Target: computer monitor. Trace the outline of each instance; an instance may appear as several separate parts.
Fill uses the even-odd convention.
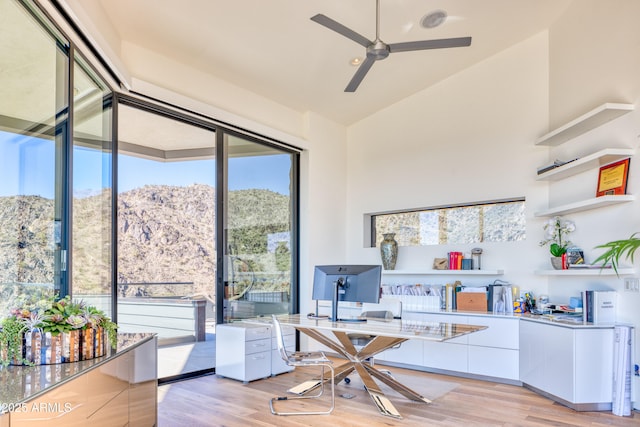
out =
[[[312,298],[315,300],[328,300],[332,301],[332,311],[330,319],[334,321],[342,320],[343,321],[351,319],[338,319],[338,302],[343,301],[365,303],[378,303],[381,291],[381,280],[382,266],[378,265],[324,265],[315,267],[313,285],[313,294]]]

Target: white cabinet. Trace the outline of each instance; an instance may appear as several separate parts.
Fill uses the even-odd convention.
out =
[[[218,325],[216,329],[216,374],[222,376],[247,382],[286,372],[292,371],[293,367],[287,365],[280,355],[278,349],[274,330],[270,325],[266,325],[240,322]],[[295,330],[291,327],[283,326],[285,345],[288,351],[295,351]]]
[[[415,320],[427,322],[436,322],[480,325],[489,327],[484,330],[442,342],[436,342],[420,340],[410,340],[402,344],[399,349],[386,351],[376,358],[380,360],[424,367],[428,369],[442,370],[512,381],[519,381],[519,317],[500,317],[489,314],[485,315],[477,315],[461,313],[441,313],[403,312],[403,319],[408,321]]]
[[[538,139],[536,145],[556,146],[566,142],[633,110],[634,106],[629,104],[606,103],[549,133]],[[634,154],[634,150],[622,148],[606,148],[538,175],[538,180],[557,181],[615,161],[630,157]],[[628,202],[635,200],[635,195],[607,195],[556,206],[535,213],[535,217],[548,217],[578,212]]]
[[[520,351],[520,380],[526,385],[534,388],[551,398],[576,410],[610,410],[612,401],[613,353],[614,328],[610,327],[576,328],[555,324],[532,321],[523,319],[520,323],[521,346]]]
[[[294,367],[287,364],[283,359],[278,349],[277,340],[275,331],[272,327],[271,348],[271,375],[276,375],[294,370]],[[282,330],[286,349],[290,352],[295,351],[296,339],[295,332],[295,328],[286,325],[282,325]]]
[[[216,374],[246,382],[271,376],[271,327],[267,325],[254,325],[239,322],[219,325],[216,328]]]
[[[487,329],[468,335],[468,372],[472,374],[509,379],[519,381],[519,351],[520,347],[519,330],[519,319],[511,317],[499,317],[469,316],[468,324],[487,326]]]

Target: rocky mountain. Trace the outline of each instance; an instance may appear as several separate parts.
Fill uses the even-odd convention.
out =
[[[118,281],[121,295],[145,295],[160,296],[168,294],[212,293],[215,281],[215,188],[197,184],[185,187],[151,185],[121,193],[117,202],[118,252]],[[54,283],[54,243],[56,234],[53,201],[36,196],[0,197],[0,282],[6,290],[18,283]],[[271,191],[251,189],[230,192],[228,203],[228,236],[232,255],[235,260],[234,271],[239,275],[250,271],[255,280],[255,272],[274,274],[288,266],[277,262],[288,249],[288,243],[270,247],[273,239],[287,240],[289,228],[289,197]],[[108,283],[110,248],[110,201],[107,193],[74,199],[73,206],[74,227],[73,248],[73,284],[76,294],[106,293],[104,283]],[[166,285],[171,282],[193,284],[183,285]]]

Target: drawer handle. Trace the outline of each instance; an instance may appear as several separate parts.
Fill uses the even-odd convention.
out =
[[[253,356],[254,361],[255,360],[263,359],[266,357],[263,355],[259,355],[257,356]]]

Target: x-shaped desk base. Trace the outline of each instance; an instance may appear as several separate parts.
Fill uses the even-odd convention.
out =
[[[361,379],[372,400],[382,415],[397,418],[402,418],[400,414],[380,389],[374,378],[380,381],[411,400],[426,403],[431,403],[431,401],[405,386],[390,376],[379,371],[366,360],[381,352],[397,345],[408,339],[402,338],[382,336],[376,336],[365,346],[359,350],[353,345],[347,333],[339,331],[333,331],[339,344],[316,330],[298,327],[297,329],[306,335],[345,357],[348,361],[335,368],[334,384],[341,383],[354,369]],[[320,386],[320,379],[308,381],[290,389],[291,393],[304,394]]]

